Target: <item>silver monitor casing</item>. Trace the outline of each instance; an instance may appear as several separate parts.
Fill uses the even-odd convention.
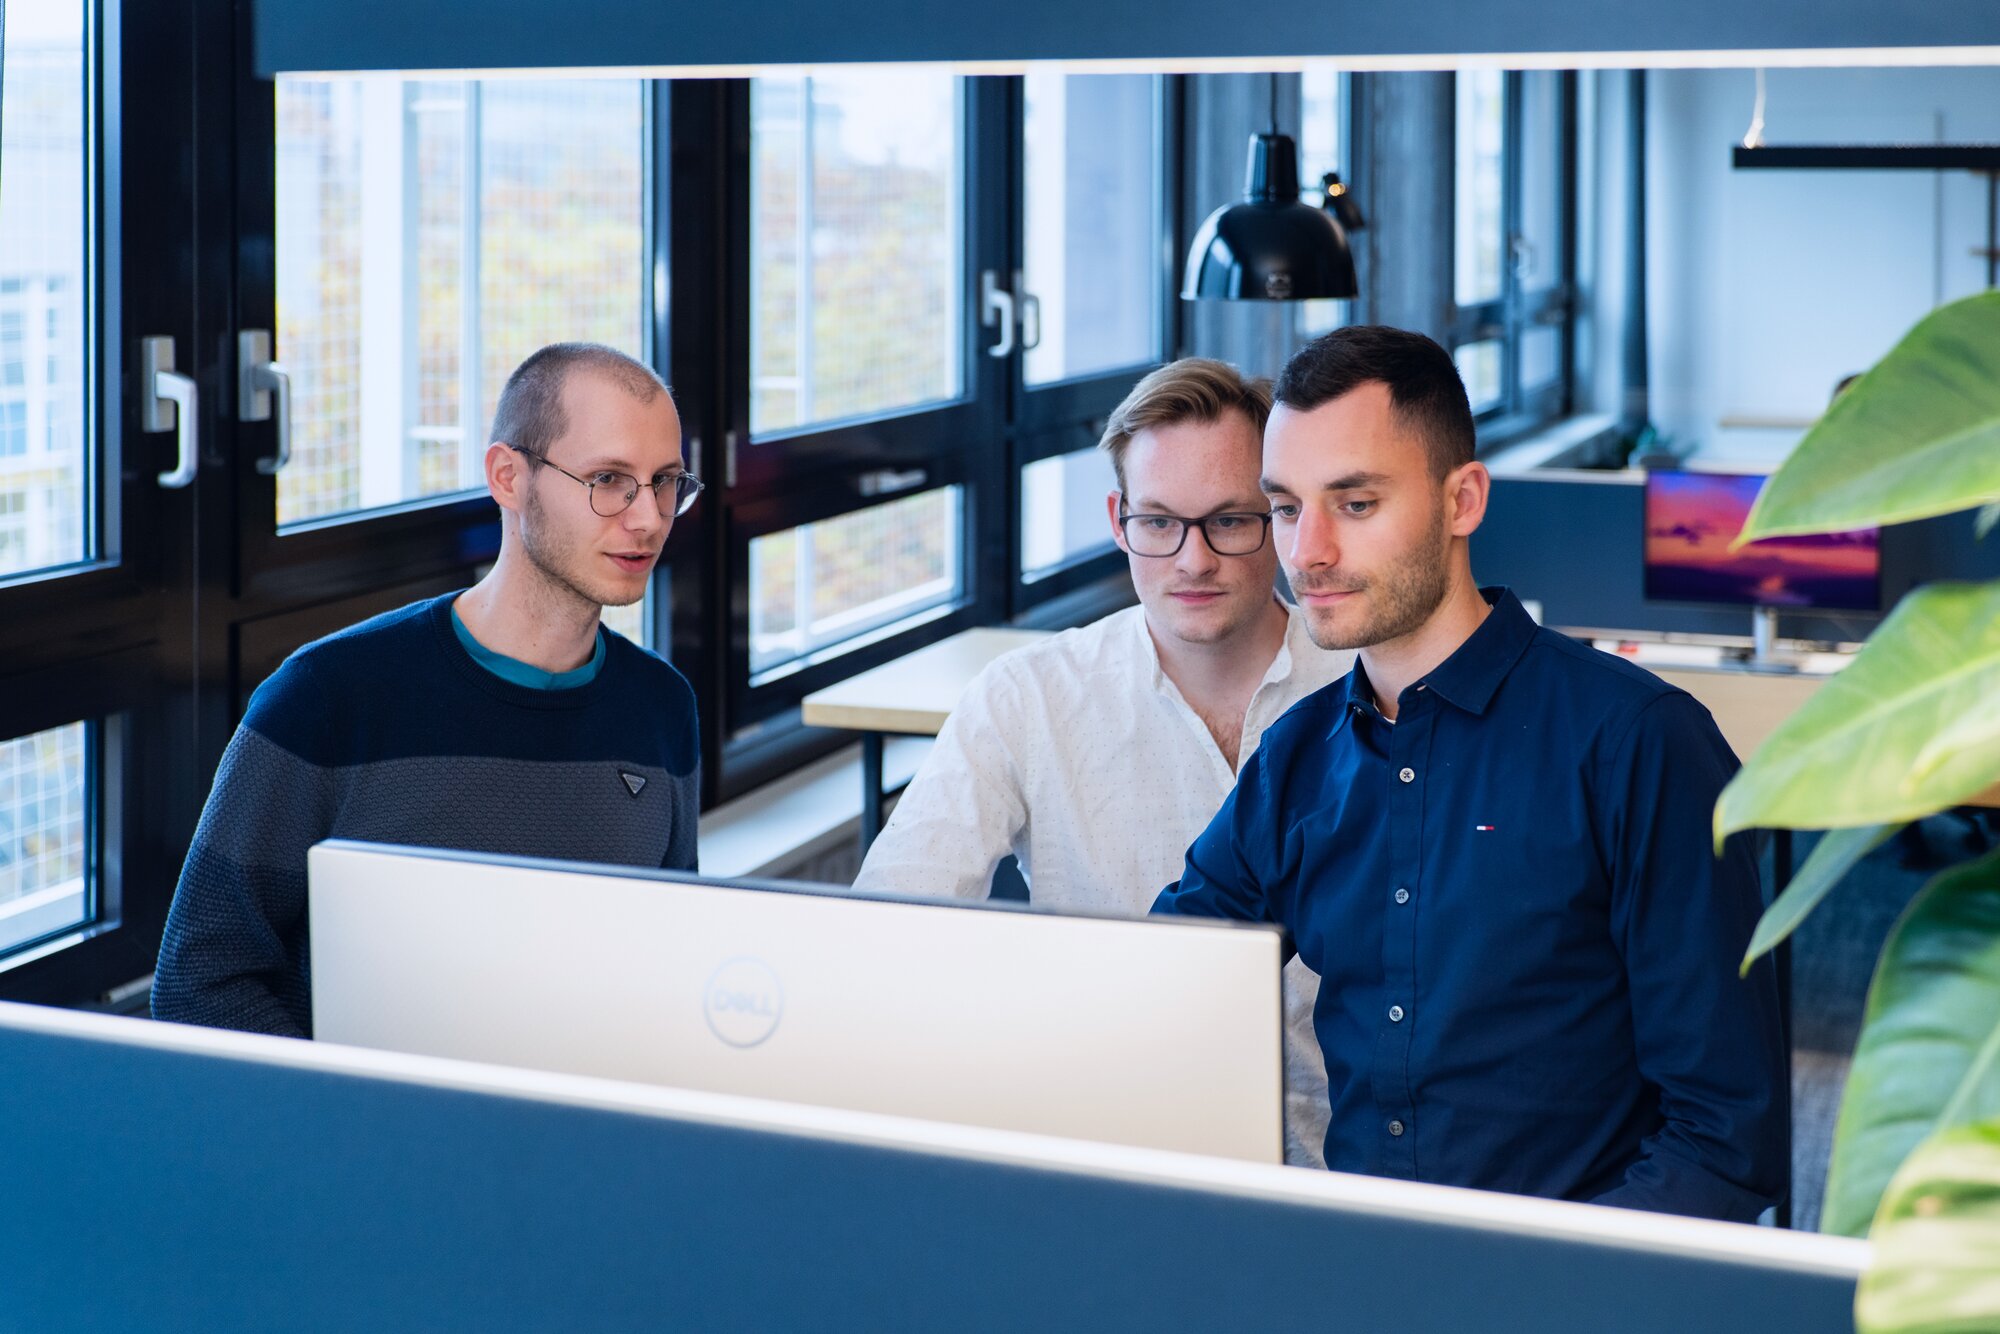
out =
[[[706,879],[677,873],[331,841],[309,851],[311,963],[315,1035],[319,1041],[1270,1163],[1282,1161],[1281,937],[1275,928],[1221,922],[1068,916],[1015,907],[860,895],[830,887]]]

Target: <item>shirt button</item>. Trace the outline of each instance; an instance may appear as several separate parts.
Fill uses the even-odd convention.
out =
[[[1392,1137],[1401,1137],[1405,1132],[1405,1127],[1403,1122],[1399,1120],[1391,1120],[1388,1124],[1388,1131]]]
[[[1388,1016],[1392,1022],[1399,1022],[1404,1018],[1405,1012],[1402,1006],[1397,1005],[1389,1007]]]
[[[1406,888],[1399,887],[1395,892],[1393,897],[1396,904],[1401,905],[1407,904],[1410,898],[1410,891]]]
[[[1399,780],[1405,783],[1409,783],[1413,781],[1415,777],[1414,770],[1408,767],[1403,767],[1398,774]]]

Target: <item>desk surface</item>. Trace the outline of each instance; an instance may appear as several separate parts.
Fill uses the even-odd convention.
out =
[[[1050,632],[986,627],[969,630],[805,697],[802,718],[809,725],[913,735],[936,735],[968,683],[995,657],[1046,637]],[[1819,655],[1806,665],[1821,671],[1792,674],[1766,674],[1736,670],[1716,670],[1658,660],[1671,655],[1641,654],[1636,660],[1668,682],[1690,692],[1708,708],[1737,756],[1746,757],[1787,717],[1831,677],[1826,671],[1841,661],[1836,655]],[[1970,804],[2000,807],[2000,784],[1973,799]]]
[[[1708,708],[1727,741],[1740,758],[1747,758],[1773,731],[1831,677],[1825,675],[1795,674],[1767,674],[1745,671],[1683,669],[1661,666],[1641,660],[1641,664],[1669,683],[1687,691]],[[2000,807],[2000,784],[1968,800],[1967,805]]]
[[[913,735],[936,735],[970,681],[990,662],[1005,653],[1048,637],[1048,631],[985,627],[971,629],[805,697],[801,716],[806,725]]]

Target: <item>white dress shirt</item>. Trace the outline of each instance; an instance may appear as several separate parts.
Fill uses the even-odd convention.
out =
[[[1133,607],[997,658],[969,685],[863,864],[855,885],[865,890],[982,899],[1001,860],[1016,855],[1035,905],[1143,916],[1162,889],[1180,877],[1185,852],[1220,807],[1238,777],[1201,719],[1163,671],[1142,607]],[[1328,1110],[1323,1060],[1310,1022],[1318,978],[1295,957],[1285,971],[1286,1161],[1320,1167]],[[1244,716],[1237,765],[1249,759],[1267,727],[1299,700],[1347,673],[1355,655],[1315,647],[1296,608],[1286,606],[1287,633]]]

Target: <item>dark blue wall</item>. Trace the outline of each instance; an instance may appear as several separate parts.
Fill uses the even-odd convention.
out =
[[[1359,1214],[1334,1209],[861,1146],[30,1032],[0,1025],[0,1329],[319,1330],[1283,1330],[1673,1334],[1691,1330],[1850,1331],[1853,1280]]]
[[[1524,598],[1540,599],[1549,625],[1723,634],[1749,636],[1749,609],[1646,602],[1643,593],[1643,487],[1636,478],[1603,473],[1604,480],[1552,474],[1547,477],[1496,477],[1487,518],[1471,542],[1474,574],[1482,584],[1506,583]],[[1887,528],[1882,537],[1884,610],[1916,584],[1933,579],[2000,579],[2000,531],[1983,543],[1975,540],[1972,512]],[[1861,640],[1881,617],[1850,613],[1836,616],[1785,613],[1780,620],[1782,635],[1823,640]]]
[[[1639,4],[1629,0],[1440,0],[1396,5],[1354,0],[1299,5],[1295,0],[1239,0],[1223,8],[1207,0],[1008,0],[1004,3],[940,5],[926,0],[877,0],[857,6],[798,0],[735,4],[681,0],[427,0],[254,0],[257,72],[313,70],[801,63],[805,62],[1165,58],[1953,46],[2000,44],[2000,8],[1982,0],[1819,0],[1811,5],[1702,0]]]

